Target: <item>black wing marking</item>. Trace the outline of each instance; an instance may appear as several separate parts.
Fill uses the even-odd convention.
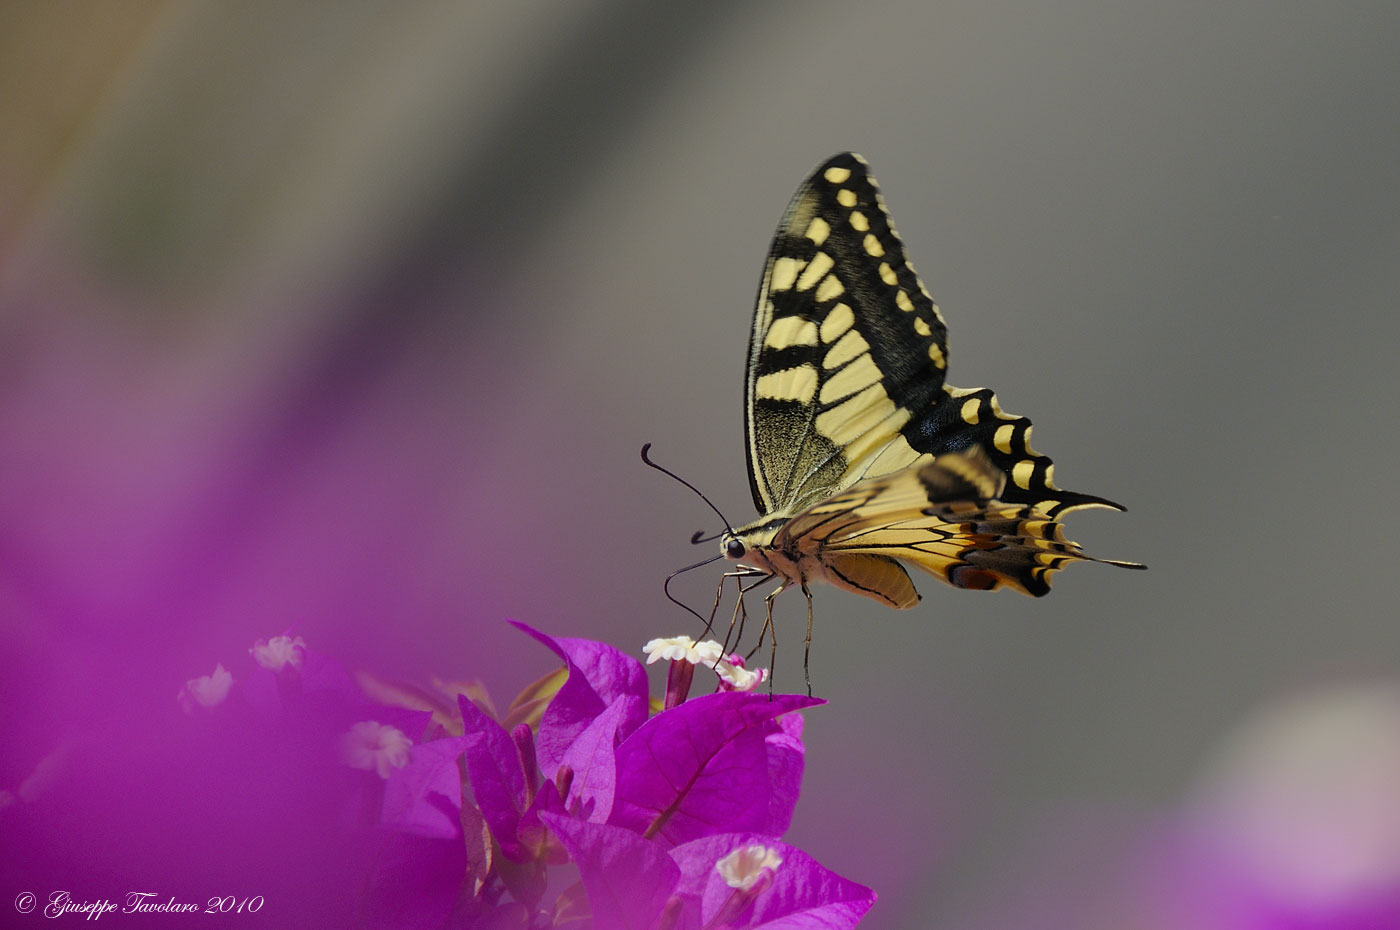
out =
[[[946,386],[939,400],[905,425],[902,435],[919,452],[934,456],[981,447],[1008,479],[998,498],[1008,502],[1027,504],[1052,518],[1079,508],[1100,507],[1123,510],[1121,505],[1101,497],[1059,489],[1054,485],[1054,466],[1050,458],[1035,451],[1030,446],[1031,420],[1002,411],[995,393],[987,388],[963,389]]]

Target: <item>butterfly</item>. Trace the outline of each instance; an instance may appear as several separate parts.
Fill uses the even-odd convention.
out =
[[[770,630],[773,598],[793,585],[807,595],[809,646],[812,617],[810,582],[822,581],[896,608],[913,608],[920,600],[907,568],[922,570],[955,587],[983,590],[1006,588],[1037,597],[1048,593],[1052,574],[1077,561],[1100,561],[1128,568],[1144,568],[1136,563],[1092,558],[1065,537],[1060,517],[1082,508],[1125,509],[1105,498],[1057,489],[1051,460],[1030,448],[1031,421],[1004,411],[992,390],[955,388],[945,382],[948,355],[945,320],[909,261],[866,161],[855,153],[841,153],[818,167],[796,192],[772,241],[759,287],[749,345],[746,384],[746,438],[749,480],[759,519],[719,534],[722,556],[739,565],[735,575],[780,583],[767,599]]]

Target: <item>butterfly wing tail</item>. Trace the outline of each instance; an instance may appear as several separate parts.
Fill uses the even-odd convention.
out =
[[[1065,538],[1061,524],[1028,507],[993,501],[929,508],[883,527],[830,540],[827,547],[836,554],[879,554],[912,565],[953,586],[976,590],[993,590],[1006,588],[1038,598],[1049,592],[1053,575],[1077,561],[1101,561],[1133,568],[1144,567],[1131,563],[1096,559]]]

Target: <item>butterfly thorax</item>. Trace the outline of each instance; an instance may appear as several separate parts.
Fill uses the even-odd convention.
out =
[[[751,524],[722,534],[720,538],[721,552],[727,560],[771,574],[775,574],[786,580],[800,582],[819,574],[819,565],[814,557],[802,553],[790,538],[785,538],[782,529],[790,517],[768,515]]]
[[[906,573],[892,558],[862,552],[845,552],[832,548],[828,537],[802,530],[812,512],[810,508],[798,515],[768,515],[747,526],[721,534],[721,551],[726,559],[780,578],[783,587],[796,583],[805,589],[808,582],[819,581],[882,601],[892,607],[913,607],[920,599]]]

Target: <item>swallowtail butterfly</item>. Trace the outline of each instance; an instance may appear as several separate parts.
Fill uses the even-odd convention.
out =
[[[812,581],[823,581],[897,608],[912,608],[920,599],[905,567],[920,569],[955,587],[984,590],[1007,588],[1038,597],[1048,593],[1052,574],[1079,560],[1143,568],[1135,563],[1093,559],[1065,537],[1060,518],[1072,510],[1093,507],[1124,509],[1105,498],[1057,489],[1051,460],[1030,447],[1031,421],[1003,411],[991,389],[962,389],[944,383],[948,357],[945,320],[910,263],[865,160],[845,152],[823,163],[797,190],[770,247],[757,297],[746,369],[746,430],[749,478],[759,519],[720,534],[721,553],[740,567],[739,575],[780,582],[768,601],[787,588],[798,585],[808,597],[810,642]]]

